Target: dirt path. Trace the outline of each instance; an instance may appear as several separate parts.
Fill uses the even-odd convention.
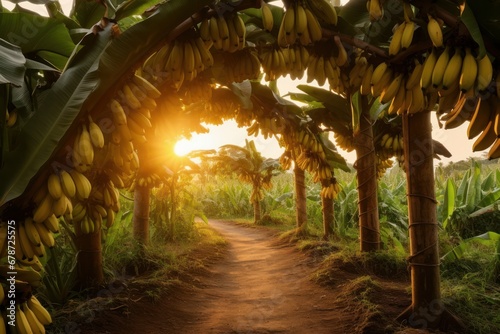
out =
[[[293,246],[279,246],[271,234],[265,230],[248,228],[221,221],[211,221],[210,225],[224,236],[229,243],[227,254],[213,265],[208,267],[208,271],[194,275],[190,285],[176,290],[157,303],[142,303],[129,309],[128,318],[110,318],[108,323],[95,324],[92,333],[194,333],[198,334],[213,333],[355,333],[359,332],[360,314],[336,301],[338,289],[324,288],[309,280],[315,265],[310,258],[299,252]]]

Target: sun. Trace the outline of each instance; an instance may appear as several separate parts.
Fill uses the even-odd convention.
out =
[[[192,142],[186,139],[182,139],[178,141],[177,142],[174,147],[174,151],[176,155],[180,156],[184,156],[194,150]]]

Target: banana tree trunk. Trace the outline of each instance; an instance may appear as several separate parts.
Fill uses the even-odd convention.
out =
[[[77,255],[77,272],[78,278],[77,283],[79,287],[83,289],[96,287],[104,283],[101,237],[101,228],[97,227],[95,232],[88,234],[84,234],[79,231],[75,231],[75,240],[78,252]],[[77,228],[79,224],[75,224],[75,228]]]
[[[253,204],[254,218],[254,223],[256,223],[260,221],[261,219],[261,204],[259,200],[254,200],[252,204]]]
[[[134,201],[133,224],[133,235],[135,239],[141,247],[148,245],[149,241],[149,222],[150,200],[150,188],[137,185],[134,192]]]
[[[305,175],[305,171],[298,167],[295,163],[294,172],[295,195],[296,215],[296,225],[298,233],[303,233],[306,226],[307,220],[306,198]]]
[[[372,126],[366,103],[364,103],[360,117],[360,132],[354,136],[354,143],[357,159],[354,166],[357,171],[358,195],[358,199],[360,246],[361,252],[375,251],[380,249],[380,229],[377,192],[376,162]]]
[[[333,199],[325,197],[326,196],[321,196],[322,203],[323,227],[323,239],[327,239],[333,234],[334,218],[334,203]]]
[[[403,114],[403,127],[405,162],[405,167],[407,182],[409,230],[410,242],[410,255],[408,259],[411,270],[412,304],[407,310],[400,315],[398,319],[406,322],[410,327],[429,328],[448,327],[451,322],[457,323],[457,319],[445,310],[441,297],[440,290],[439,247],[438,241],[437,202],[435,198],[435,190],[433,162],[432,129],[430,119],[430,111],[424,111],[411,115]]]

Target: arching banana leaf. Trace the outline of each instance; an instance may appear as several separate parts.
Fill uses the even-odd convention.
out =
[[[95,35],[88,35],[84,40],[85,46],[70,60],[70,64],[53,87],[45,95],[39,110],[24,127],[19,146],[16,150],[9,153],[6,163],[0,171],[0,206],[22,194],[30,181],[47,161],[56,149],[61,147],[64,142],[64,136],[68,131],[81,110],[91,110],[110,89],[140,60],[151,52],[175,27],[211,1],[205,0],[190,2],[179,0],[171,0],[160,5],[152,16],[130,28],[117,38],[113,36],[110,25]]]
[[[57,19],[49,18],[27,13],[0,13],[0,37],[8,42],[19,46],[24,54],[37,54],[51,64],[61,70],[64,66],[67,59],[73,52],[75,46],[64,23]]]
[[[5,163],[0,170],[0,206],[9,201],[21,195],[32,178],[49,158],[68,129],[78,114],[83,103],[95,86],[98,80],[96,73],[97,63],[99,57],[112,38],[111,25],[108,25],[105,29],[94,35],[88,35],[85,40],[88,44],[79,51],[80,61],[72,63],[50,90],[46,91],[44,98],[38,110],[22,129],[17,147],[6,155]]]

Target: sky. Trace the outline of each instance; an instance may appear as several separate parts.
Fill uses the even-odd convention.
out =
[[[261,136],[255,137],[247,137],[246,129],[237,127],[236,122],[232,121],[226,121],[222,126],[208,126],[210,132],[206,134],[194,134],[190,141],[183,140],[179,146],[179,151],[193,150],[198,149],[216,149],[220,146],[226,144],[244,145],[246,139],[254,140],[257,148],[265,157],[278,158],[282,151],[275,139],[265,139]],[[468,122],[460,127],[450,130],[439,129],[436,120],[435,114],[433,114],[433,138],[443,143],[452,154],[451,159],[443,158],[442,162],[446,164],[451,161],[457,161],[464,160],[472,156],[477,157],[481,156],[484,152],[472,152],[472,148],[473,140],[468,140],[466,136],[466,130]],[[305,82],[292,81],[289,77],[278,79],[278,85],[281,95],[300,91],[295,87],[299,84],[305,84]],[[47,13],[43,5],[34,5],[23,1],[20,5],[43,15]],[[66,16],[71,9],[73,0],[60,0],[61,5]],[[347,161],[351,163],[355,161],[355,154],[340,151],[342,155]],[[4,0],[1,5],[9,9],[13,8],[14,4]]]

